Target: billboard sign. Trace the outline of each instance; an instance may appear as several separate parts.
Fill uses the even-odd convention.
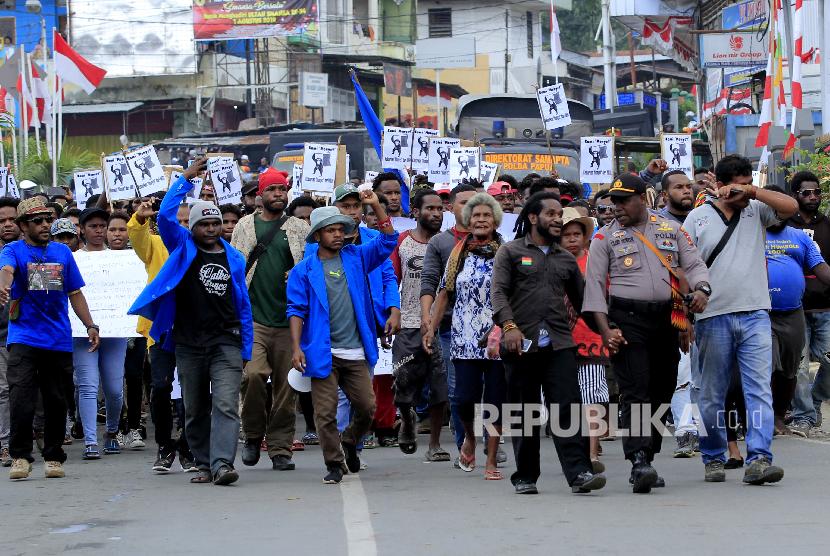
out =
[[[317,2],[313,0],[287,0],[264,2],[257,0],[225,0],[221,1],[203,0],[193,0],[193,30],[195,40],[228,40],[266,38],[279,36],[316,35],[318,30],[318,19]]]

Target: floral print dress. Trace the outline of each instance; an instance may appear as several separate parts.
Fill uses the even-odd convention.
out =
[[[486,347],[479,347],[478,343],[493,325],[493,314],[491,300],[491,283],[494,265],[494,258],[486,259],[470,252],[464,262],[464,266],[457,276],[452,318],[450,355],[452,359],[487,360]],[[439,287],[444,289],[446,281],[446,270]]]

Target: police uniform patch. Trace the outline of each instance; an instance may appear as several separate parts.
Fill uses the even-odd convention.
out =
[[[633,266],[634,262],[633,258],[631,257],[625,257],[623,263],[625,267],[629,267]]]
[[[615,238],[621,238],[626,236],[626,232],[622,230],[617,230],[619,231],[616,231],[611,235]]]
[[[650,221],[653,222],[657,222],[657,216],[652,214],[651,216],[650,214]]]
[[[666,221],[663,221],[657,229],[658,232],[672,232],[673,230],[672,226]]]
[[[620,256],[627,255],[637,252],[636,245],[628,244],[630,245],[625,245],[615,248],[616,253]]]
[[[672,263],[673,259],[673,257],[672,253],[670,253],[665,255],[665,258],[668,263]]]
[[[681,227],[680,230],[686,238],[689,245],[693,247],[694,243],[692,239],[688,233]]]
[[[669,239],[663,239],[660,241],[659,248],[663,250],[677,251],[678,249],[674,242]]]

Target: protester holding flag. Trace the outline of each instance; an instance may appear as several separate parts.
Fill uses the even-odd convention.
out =
[[[81,289],[84,283],[70,250],[64,245],[50,241],[51,212],[39,197],[21,201],[17,209],[17,220],[24,238],[6,245],[0,255],[0,304],[11,303],[7,344],[9,349],[8,376],[11,421],[10,454],[13,459],[9,479],[27,479],[32,469],[32,426],[38,387],[42,393],[45,415],[44,447],[42,451],[47,479],[64,477],[63,463],[66,458],[62,445],[65,437],[67,377],[71,376],[73,343],[67,305],[68,301],[88,333],[90,354],[99,348],[99,328],[93,321]]]

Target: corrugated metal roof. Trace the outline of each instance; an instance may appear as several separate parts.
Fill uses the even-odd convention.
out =
[[[78,114],[99,113],[128,112],[142,106],[144,102],[120,102],[116,103],[82,104],[65,105],[61,108],[64,114]]]

